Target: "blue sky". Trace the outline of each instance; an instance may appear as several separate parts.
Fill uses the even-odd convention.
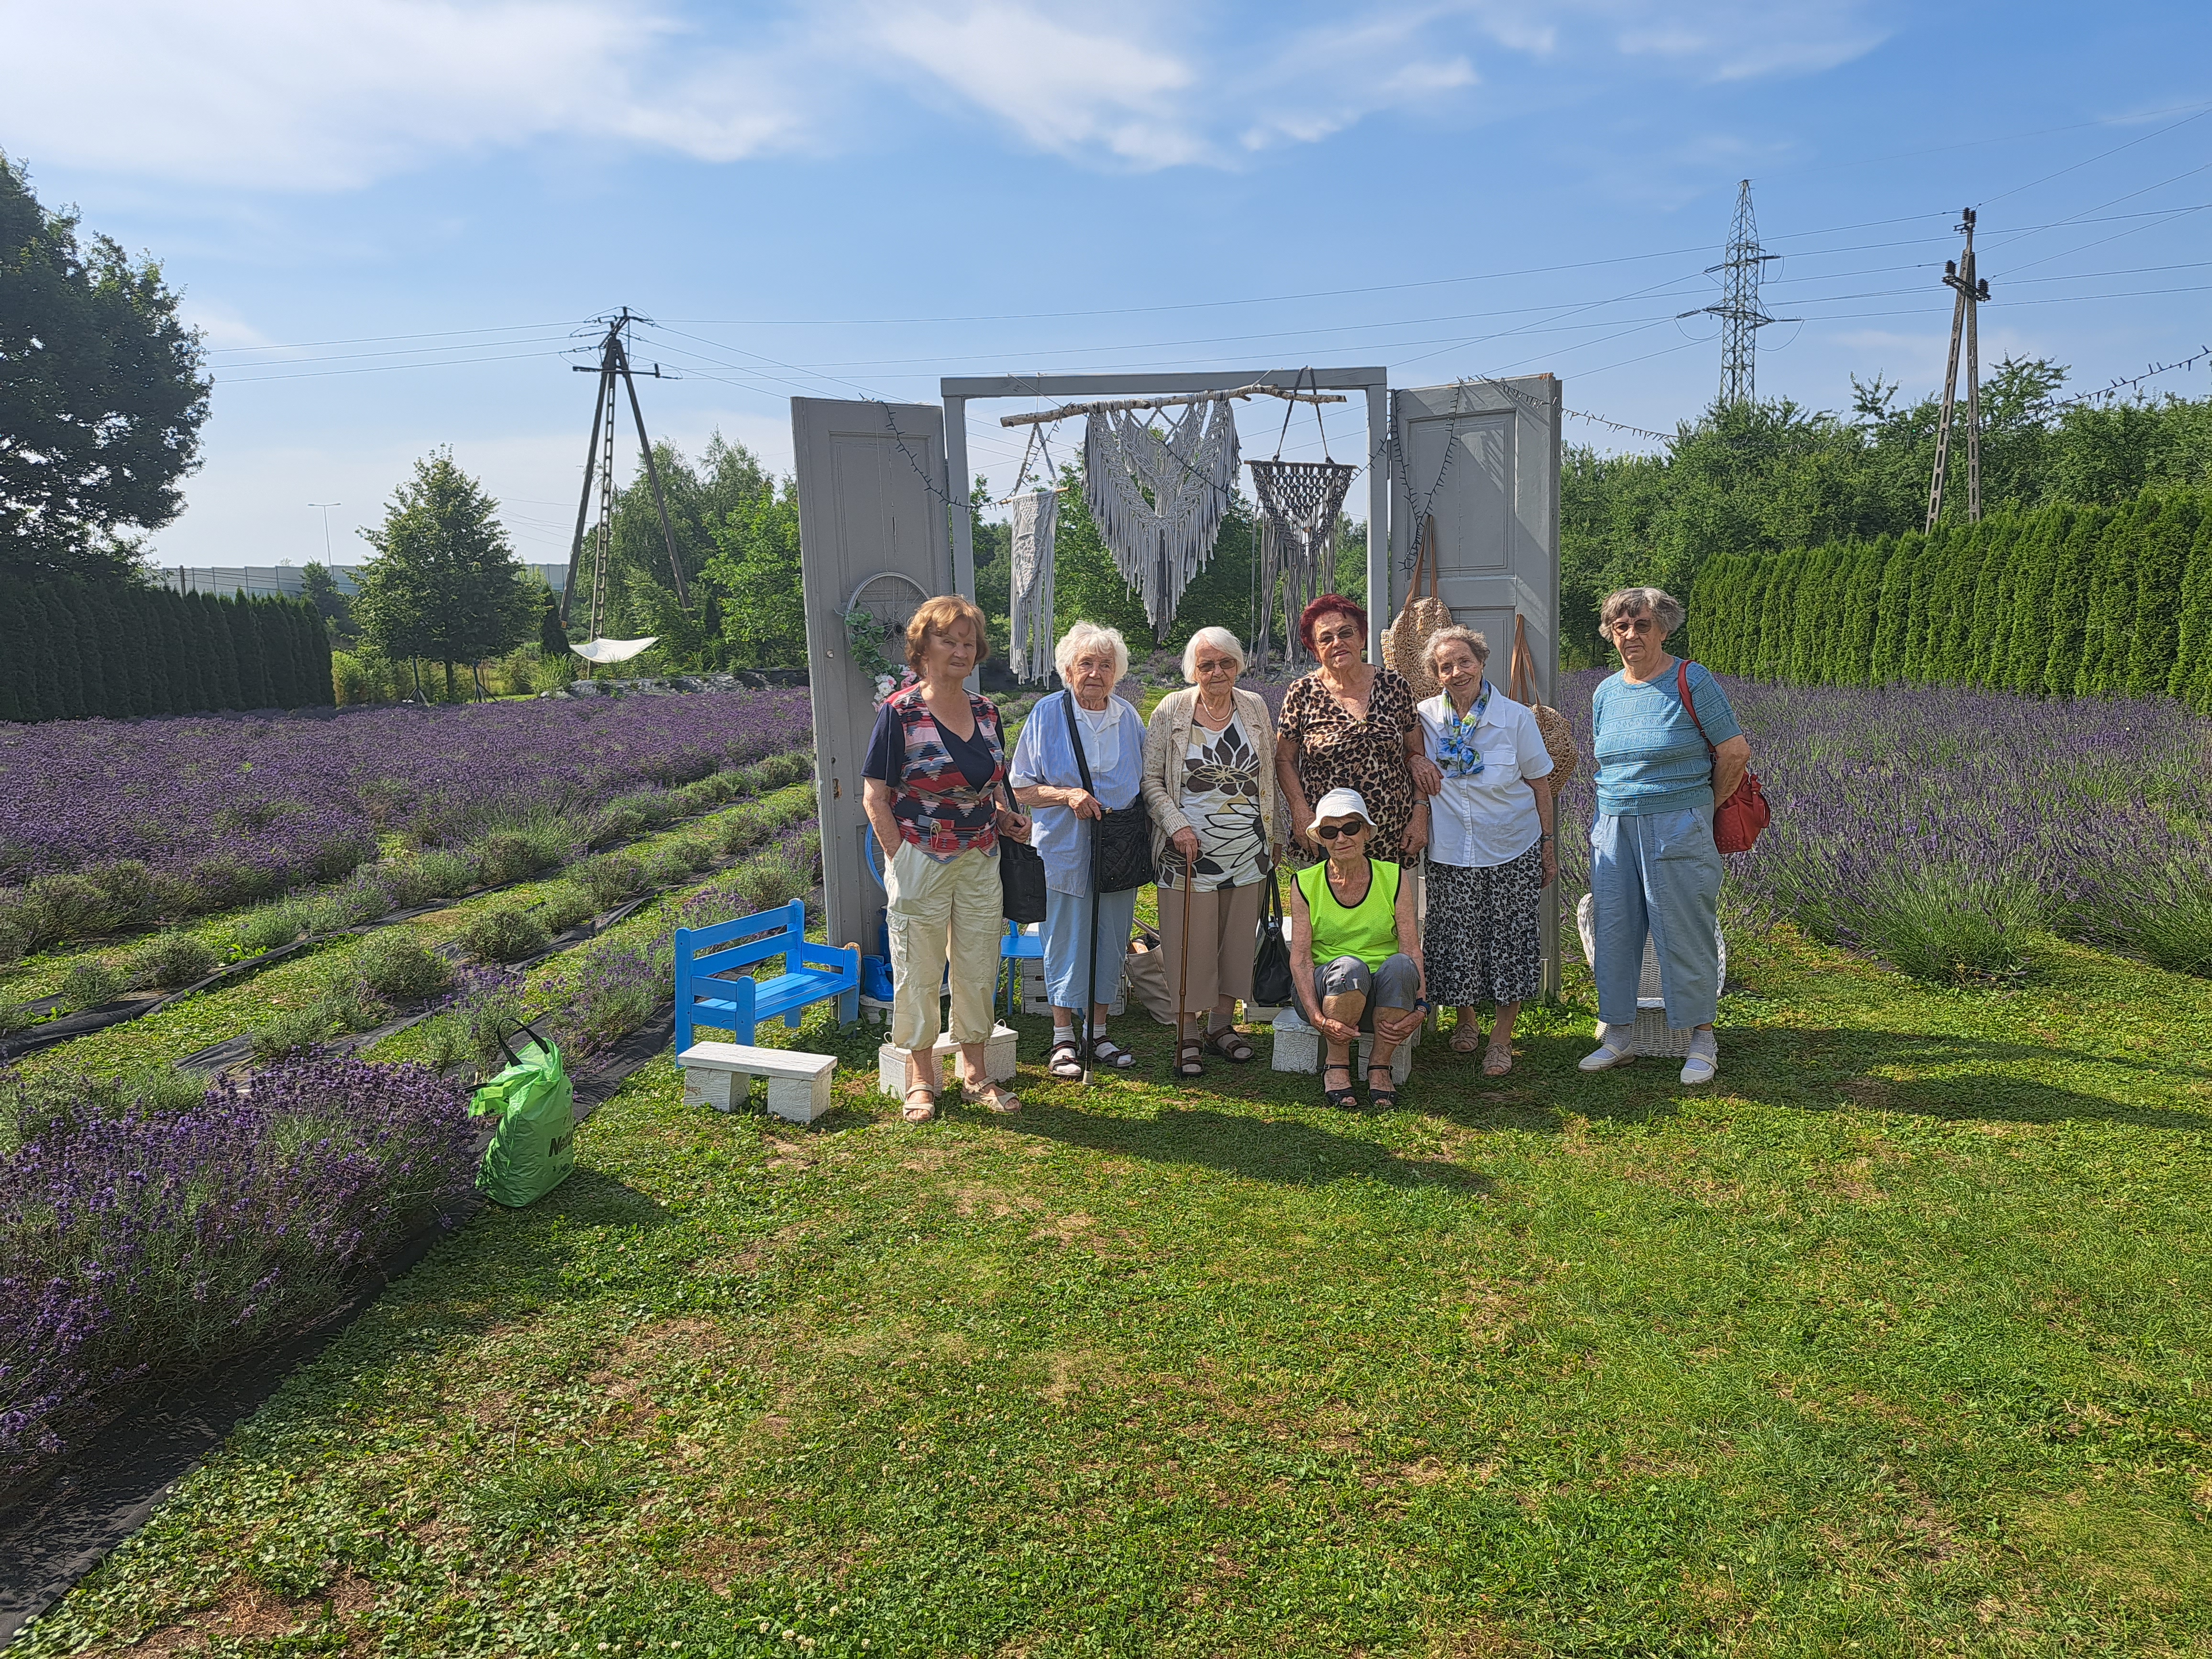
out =
[[[792,393],[932,398],[940,374],[1388,363],[1394,385],[1549,369],[1574,410],[1665,430],[1712,397],[1719,360],[1712,319],[1674,315],[1711,302],[1739,178],[1752,178],[1778,325],[1763,332],[1759,389],[1820,408],[1847,407],[1850,377],[1884,374],[1915,394],[1939,381],[1951,307],[1938,280],[1962,204],[1981,210],[1984,356],[2054,356],[2081,390],[2212,344],[2212,8],[2156,0],[2103,7],[1672,0],[1052,4],[1036,0],[819,0],[811,6],[634,4],[620,0],[352,0],[339,5],[0,0],[0,148],[27,165],[41,197],[162,261],[214,349],[217,388],[187,512],[154,540],[167,564],[300,563],[322,554],[325,501],[342,563],[412,459],[444,443],[498,495],[523,557],[565,559],[592,384],[567,368],[585,319],[623,303],[658,320],[638,349],[684,377],[646,387],[648,422],[690,451],[715,429],[787,467]],[[1005,486],[1019,450],[979,406],[970,452]],[[1280,413],[1256,408],[1244,419],[1247,453],[1272,453]],[[1571,420],[1569,440],[1628,449],[1648,441]],[[1358,456],[1357,414],[1331,416],[1334,451]],[[2150,385],[2203,396],[2203,366]],[[1318,451],[1311,418],[1301,416],[1285,453]]]

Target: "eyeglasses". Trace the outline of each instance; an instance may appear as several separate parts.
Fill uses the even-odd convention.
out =
[[[1625,619],[1618,621],[1613,625],[1613,630],[1616,635],[1631,634],[1638,635],[1655,631],[1656,625],[1656,620],[1650,617],[1641,617],[1632,621]]]
[[[1356,836],[1366,832],[1370,826],[1362,821],[1356,820],[1337,824],[1324,824],[1315,827],[1314,834],[1322,841],[1334,841],[1340,836]]]

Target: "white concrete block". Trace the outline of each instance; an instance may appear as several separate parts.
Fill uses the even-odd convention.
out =
[[[1296,1009],[1285,1009],[1275,1018],[1273,1070],[1311,1074],[1319,1073],[1324,1048],[1320,1033],[1306,1023]],[[1426,1029],[1425,1024],[1395,1050],[1391,1061],[1394,1082],[1402,1085],[1409,1076],[1413,1055]],[[1358,1041],[1357,1082],[1364,1087],[1366,1063],[1373,1051],[1374,1034],[1364,1032]]]
[[[1001,1023],[996,1025],[986,1045],[986,1075],[990,1081],[1002,1083],[1012,1080],[1016,1072],[1018,1033]],[[878,1083],[881,1094],[899,1099],[904,1096],[908,1050],[887,1042],[878,1046]],[[946,1066],[957,1055],[958,1047],[949,1033],[941,1033],[933,1051],[940,1087],[945,1080]]]
[[[770,1115],[795,1123],[809,1123],[830,1111],[831,1104],[831,1087],[834,1058],[823,1055],[823,1066],[811,1078],[772,1077],[768,1080],[765,1107]]]
[[[892,1004],[863,995],[858,998],[861,1020],[887,1026],[891,1018]]]
[[[1052,1006],[1047,990],[1042,963],[1026,958],[1022,963],[1022,1012],[1035,1017],[1050,1016]],[[1109,1018],[1120,1017],[1127,1012],[1126,988],[1118,986],[1108,1006]]]
[[[752,1079],[747,1075],[720,1067],[688,1066],[684,1068],[684,1103],[688,1106],[706,1106],[726,1113],[737,1110],[747,1102]]]

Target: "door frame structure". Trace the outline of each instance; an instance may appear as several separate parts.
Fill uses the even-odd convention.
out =
[[[972,400],[1040,398],[1059,402],[1134,396],[1230,391],[1257,384],[1271,384],[1307,391],[1365,392],[1369,494],[1367,564],[1370,659],[1380,663],[1382,635],[1389,619],[1391,469],[1389,464],[1390,399],[1386,367],[1328,369],[1291,368],[1204,374],[1159,373],[943,377],[939,389],[945,414],[948,492],[964,507],[969,483],[965,406]],[[958,592],[972,599],[975,587],[973,511],[951,511],[954,581]]]

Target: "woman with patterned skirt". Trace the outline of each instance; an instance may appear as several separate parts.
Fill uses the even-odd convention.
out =
[[[1144,787],[1153,829],[1164,974],[1183,990],[1178,1020],[1177,1075],[1188,1079],[1203,1075],[1206,1052],[1239,1064],[1253,1058],[1253,1047],[1235,1028],[1237,1001],[1251,996],[1254,960],[1265,884],[1274,879],[1285,821],[1273,763],[1275,732],[1262,698],[1235,685],[1247,662],[1241,645],[1229,629],[1210,626],[1194,634],[1184,650],[1183,675],[1194,686],[1164,697],[1151,719],[1146,745]],[[1210,1010],[1210,1022],[1201,1042],[1195,1017]]]
[[[1540,910],[1543,892],[1557,878],[1551,757],[1530,709],[1496,690],[1485,675],[1490,648],[1481,635],[1457,624],[1437,631],[1427,646],[1427,664],[1445,689],[1418,707],[1425,750],[1441,773],[1441,787],[1432,798],[1425,950],[1432,1000],[1458,1009],[1452,1049],[1468,1054],[1481,1043],[1478,1004],[1492,1001],[1497,1011],[1482,1066],[1486,1076],[1503,1076],[1512,1069],[1511,1038],[1522,1001],[1541,988]]]

